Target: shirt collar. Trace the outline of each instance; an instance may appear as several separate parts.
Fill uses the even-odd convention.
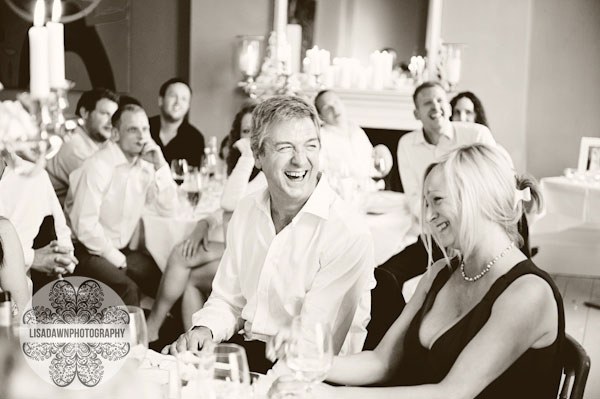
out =
[[[424,144],[431,145],[425,138],[425,134],[423,128],[422,128],[417,132],[420,134],[417,134],[416,139],[416,144]],[[444,137],[448,140],[453,140],[454,136],[454,128],[451,121],[450,123],[449,121],[451,128],[446,130],[448,131],[443,131],[441,134],[441,138],[445,138]]]
[[[319,180],[316,186],[308,200],[300,210],[293,220],[297,220],[298,216],[304,213],[309,213],[326,220],[329,218],[330,206],[336,195],[335,193],[329,184],[325,175],[321,173]],[[260,194],[256,198],[256,202],[259,208],[270,217],[270,197],[268,187]]]

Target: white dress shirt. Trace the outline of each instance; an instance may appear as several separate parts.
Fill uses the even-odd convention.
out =
[[[132,163],[128,162],[119,146],[111,141],[85,162],[80,169],[71,174],[71,185],[65,206],[70,220],[71,226],[78,240],[93,254],[102,256],[117,267],[125,265],[125,256],[120,250],[127,246],[140,220],[145,204],[153,206],[158,214],[166,216],[173,214],[177,200],[176,185],[166,164],[155,172],[152,164],[139,158]]]
[[[60,204],[57,198],[47,173],[44,169],[32,176],[19,175],[7,165],[0,181],[0,216],[4,216],[12,222],[15,227],[23,248],[25,264],[28,270],[33,263],[34,257],[33,242],[39,231],[41,223],[46,216],[52,215],[54,219],[55,229],[57,240],[62,246],[72,249],[71,232],[67,224]]]
[[[212,292],[204,307],[192,316],[193,326],[208,326],[217,342],[225,341],[243,328],[247,339],[264,341],[290,325],[293,316],[304,314],[329,323],[332,328],[335,353],[355,353],[361,351],[366,335],[366,327],[370,319],[370,290],[375,286],[373,247],[371,235],[360,215],[338,197],[328,185],[323,176],[306,204],[286,227],[276,234],[270,211],[270,199],[268,188],[241,199],[233,214],[227,235],[227,246],[213,282]]]
[[[425,171],[429,165],[440,161],[445,154],[461,146],[477,143],[482,143],[495,146],[495,142],[489,129],[483,125],[466,122],[450,122],[453,128],[448,135],[442,135],[437,145],[430,144],[426,140],[422,129],[410,132],[401,137],[398,146],[397,152],[398,164],[402,185],[409,202],[411,210],[416,219],[420,220],[422,189]]]
[[[76,133],[67,141],[62,145],[58,153],[48,161],[46,168],[55,191],[61,205],[64,203],[69,187],[69,176],[73,171],[81,166],[85,160],[95,153],[101,146],[101,145],[90,138],[81,127],[78,127]]]
[[[372,158],[373,146],[365,132],[356,123],[349,121],[345,130],[337,126],[326,124],[321,128],[321,139],[320,166],[321,170],[332,176],[345,177],[351,177],[359,181],[372,176],[374,167]]]

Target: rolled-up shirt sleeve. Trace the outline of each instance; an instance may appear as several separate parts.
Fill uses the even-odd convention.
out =
[[[154,181],[148,192],[147,199],[147,203],[151,206],[153,206],[158,214],[162,216],[172,216],[175,212],[177,201],[177,187],[172,177],[169,166],[166,164],[154,172]]]
[[[372,237],[369,232],[364,232],[344,241],[342,245],[333,248],[324,255],[321,267],[316,276],[310,289],[305,296],[301,312],[310,318],[329,323],[333,334],[334,353],[338,354],[344,347],[344,353],[355,353],[361,351],[366,335],[366,327],[370,319],[370,290],[375,286],[374,271],[375,266]]]
[[[69,215],[72,227],[77,238],[88,250],[91,254],[102,256],[118,268],[125,264],[126,257],[120,250],[113,245],[110,239],[106,237],[104,230],[100,222],[100,211],[102,200],[102,196],[110,183],[111,175],[109,170],[101,170],[103,165],[95,163],[87,163],[82,170],[76,190],[73,196],[73,204]]]

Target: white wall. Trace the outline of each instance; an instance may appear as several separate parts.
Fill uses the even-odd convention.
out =
[[[528,93],[527,148],[528,168],[535,176],[542,177],[562,174],[564,167],[577,167],[580,139],[583,135],[600,137],[600,1],[596,0],[534,0],[533,11]]]
[[[444,41],[466,43],[467,47],[463,53],[463,65],[461,81],[458,87],[458,91],[470,90],[480,97],[484,105],[491,129],[496,141],[503,145],[511,155],[518,171],[525,171],[527,162],[526,157],[527,91],[528,85],[532,0],[443,0],[442,37]]]
[[[236,35],[266,35],[272,28],[273,3],[269,0],[192,0],[190,15],[190,82],[194,93],[193,95],[190,116],[190,122],[196,126],[204,133],[205,137],[214,135],[221,138],[228,134],[234,116],[242,102],[247,98],[237,90],[237,83],[243,78],[235,68],[236,62],[234,58],[235,39]]]

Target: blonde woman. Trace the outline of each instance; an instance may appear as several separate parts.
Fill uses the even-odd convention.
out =
[[[561,372],[559,354],[564,338],[564,317],[562,299],[551,278],[537,267],[518,250],[520,239],[516,225],[523,211],[522,198],[541,201],[533,181],[516,178],[509,163],[499,150],[480,143],[460,148],[449,155],[447,159],[428,168],[424,182],[422,216],[426,244],[435,240],[447,256],[431,265],[405,309],[376,348],[353,356],[336,358],[327,380],[344,385],[360,386],[378,384],[395,385],[382,388],[330,387],[323,384],[317,387],[316,397],[371,398],[556,398]]]

